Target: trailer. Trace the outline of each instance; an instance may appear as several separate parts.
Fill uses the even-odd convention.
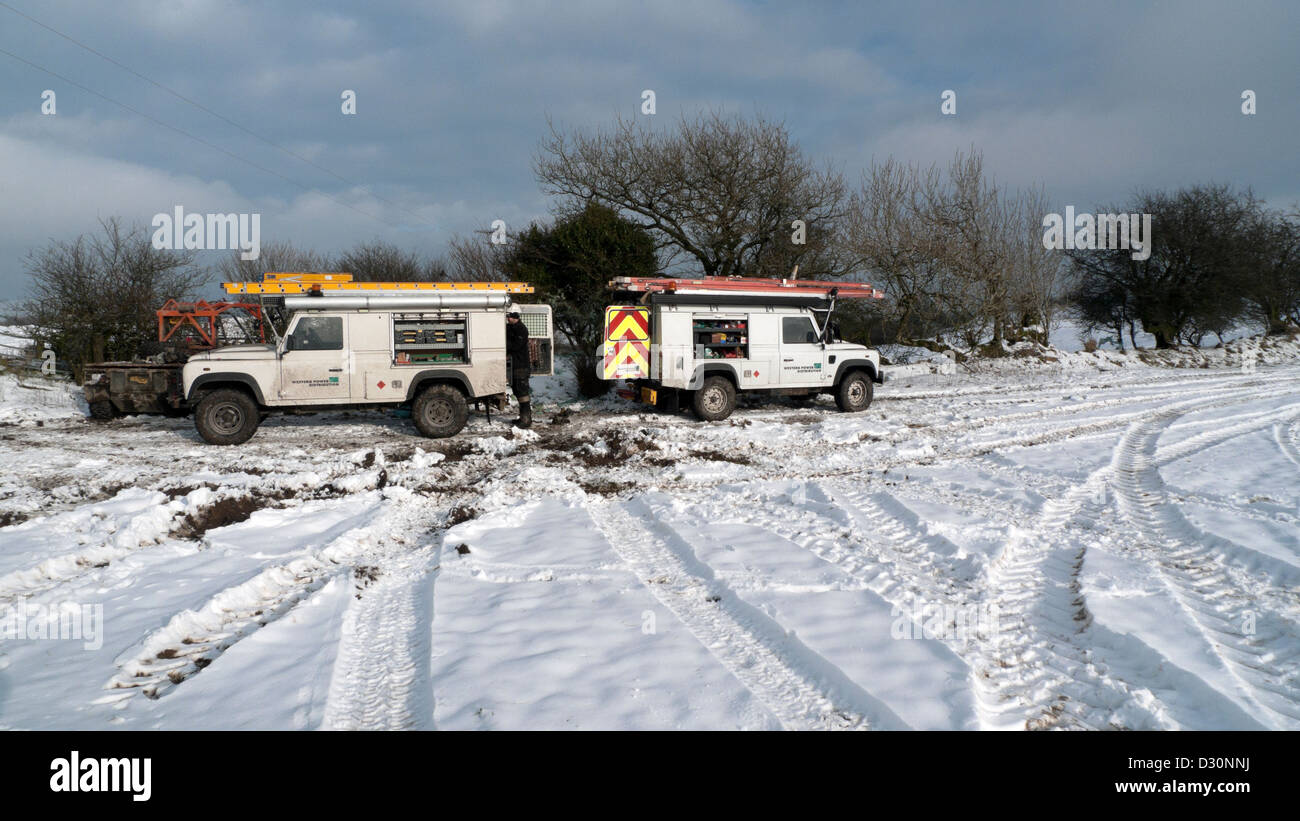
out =
[[[671,411],[686,403],[705,421],[723,420],[733,412],[740,394],[806,397],[831,393],[843,412],[866,410],[872,399],[873,385],[883,381],[878,352],[837,338],[833,316],[837,301],[843,299],[881,299],[884,294],[870,285],[785,279],[714,277],[692,278],[619,277],[608,283],[611,290],[627,298],[623,303],[606,307],[604,354],[599,366],[601,379],[626,382],[621,394]]]
[[[188,412],[182,388],[182,369],[185,362],[196,353],[225,345],[266,343],[268,327],[261,304],[228,301],[210,302],[185,302],[171,299],[157,310],[157,352],[144,359],[92,363],[84,367],[82,389],[93,419],[106,420],[122,414],[149,414],[182,415]]]

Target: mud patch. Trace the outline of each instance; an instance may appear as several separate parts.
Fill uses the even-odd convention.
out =
[[[635,483],[598,479],[579,481],[579,486],[588,494],[605,496],[614,495],[634,489],[638,487]]]
[[[740,454],[732,454],[714,450],[707,450],[705,451],[695,451],[690,454],[693,457],[710,461],[723,462],[748,466],[754,464],[750,457]]]
[[[553,444],[566,451],[587,467],[594,468],[618,466],[644,454],[662,450],[661,446],[648,429],[641,428],[635,431],[628,431],[616,429],[604,434],[598,442],[603,442],[604,448],[599,448],[592,442],[585,442],[572,437],[555,437]]]
[[[362,599],[362,591],[378,580],[381,574],[380,570],[377,566],[371,565],[358,565],[353,568],[352,572],[355,585],[355,599]]]
[[[475,508],[464,504],[456,506],[449,510],[444,522],[444,528],[450,528],[467,521],[477,518],[480,512]]]
[[[7,527],[21,523],[25,521],[29,518],[29,514],[15,511],[8,512],[0,512],[0,528]]]
[[[444,459],[440,464],[447,464],[462,461],[466,456],[477,452],[470,443],[463,442],[450,443],[446,448],[437,448],[433,451],[443,453]]]
[[[186,515],[180,524],[173,530],[171,535],[177,538],[188,540],[200,540],[210,530],[240,523],[247,520],[253,513],[283,499],[285,495],[277,494],[241,496],[223,498]]]
[[[207,482],[203,482],[195,485],[183,485],[159,489],[167,496],[168,501],[181,497],[186,496],[198,489],[205,488],[214,491],[218,490],[219,486],[215,484]]]

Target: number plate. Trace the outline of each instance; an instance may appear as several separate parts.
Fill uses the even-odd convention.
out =
[[[646,403],[653,404],[657,404],[657,390],[643,387],[641,390],[641,400]]]

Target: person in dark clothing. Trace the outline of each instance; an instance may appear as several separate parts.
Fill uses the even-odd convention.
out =
[[[507,316],[506,341],[506,352],[511,368],[511,388],[520,406],[520,414],[514,425],[521,428],[530,428],[532,423],[530,386],[529,381],[531,370],[527,330],[521,320],[519,312],[509,312]]]

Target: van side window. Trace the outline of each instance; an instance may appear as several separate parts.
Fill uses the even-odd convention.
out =
[[[292,350],[299,351],[324,350],[343,350],[343,336],[342,317],[327,317],[305,316],[299,319],[292,333]]]
[[[782,322],[782,344],[816,344],[817,338],[812,321],[808,317],[796,316],[794,317],[783,317]]]

